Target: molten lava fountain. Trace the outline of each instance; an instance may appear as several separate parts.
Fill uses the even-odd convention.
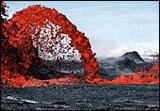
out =
[[[2,29],[4,37],[4,40],[2,44],[2,54],[1,73],[2,71],[1,77],[2,81],[1,83],[3,86],[7,84],[7,86],[19,86],[23,87],[30,86],[44,86],[56,84],[58,85],[79,83],[83,82],[101,84],[144,84],[148,83],[155,84],[159,83],[159,76],[158,78],[159,69],[157,63],[148,73],[138,72],[131,76],[120,76],[113,80],[112,81],[103,79],[100,77],[99,70],[100,69],[95,57],[95,53],[92,52],[90,43],[87,37],[81,32],[77,30],[76,26],[71,23],[64,15],[60,13],[55,9],[53,9],[38,5],[33,5],[35,6],[30,6],[20,11],[13,15],[12,19],[9,20],[4,24]],[[34,60],[39,61],[38,57],[38,53],[43,52],[45,45],[43,44],[47,43],[49,44],[46,49],[48,53],[52,53],[50,54],[54,56],[53,51],[54,47],[51,43],[56,42],[55,36],[62,40],[66,36],[70,38],[71,40],[69,44],[71,46],[68,51],[73,47],[78,51],[81,56],[81,59],[84,63],[84,75],[85,79],[81,80],[74,76],[68,76],[61,78],[56,79],[42,80],[36,79],[30,75],[30,76],[27,75],[27,71]],[[48,35],[44,35],[45,37],[40,36],[41,31],[44,27],[46,28],[43,33],[51,33],[50,40]],[[50,27],[48,32],[47,27]]]

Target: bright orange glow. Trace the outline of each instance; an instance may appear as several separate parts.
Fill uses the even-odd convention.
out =
[[[1,77],[1,84],[4,86],[25,87],[34,86],[43,86],[54,85],[75,84],[85,82],[89,83],[102,84],[159,84],[159,69],[158,64],[155,64],[153,68],[148,72],[137,72],[132,75],[128,76],[120,76],[115,79],[111,81],[107,80],[101,78],[99,72],[100,68],[95,57],[95,53],[92,52],[90,44],[88,38],[82,32],[78,31],[76,27],[62,14],[57,11],[57,10],[39,6],[40,5],[34,5],[36,6],[31,6],[18,12],[14,15],[12,19],[8,20],[4,25],[2,30],[4,35],[7,40],[6,44],[2,44],[3,51],[2,55],[1,72],[2,72]],[[40,28],[47,24],[50,20],[52,22],[56,25],[61,26],[62,30],[59,30],[57,35],[60,34],[67,34],[72,40],[70,45],[75,47],[79,52],[81,56],[81,58],[84,63],[84,72],[85,80],[82,80],[77,77],[73,76],[66,76],[62,78],[55,79],[43,80],[36,79],[31,76],[26,76],[27,71],[32,63],[33,60],[39,60],[37,55],[37,51],[35,49],[32,44],[32,39],[31,37],[34,33],[36,36],[36,45],[38,50],[42,50],[38,46],[42,44],[41,42],[38,42],[40,36],[38,34],[40,33],[35,30],[40,30]]]

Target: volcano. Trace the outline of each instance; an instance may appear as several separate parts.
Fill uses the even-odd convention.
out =
[[[137,63],[144,63],[144,61],[137,51],[132,51],[134,52],[128,52],[123,55],[118,59],[122,60],[129,59],[135,61]]]
[[[118,69],[123,72],[127,73],[132,72],[139,70],[143,63],[144,65],[145,62],[138,53],[139,52],[134,51],[132,52],[128,52],[121,56],[113,65],[116,69]]]
[[[140,56],[138,52],[134,51],[132,52],[128,52],[119,57],[106,58],[101,59],[98,61],[100,65],[100,72],[101,74],[104,78],[113,79],[118,76],[122,74],[125,75],[130,75],[136,72],[141,70],[143,66],[144,67],[146,68],[146,71],[149,71],[154,65],[152,61],[146,61]]]
[[[2,85],[8,85],[14,87],[18,86],[22,87],[33,86],[40,86],[57,85],[72,84],[84,82],[94,84],[146,84],[148,83],[153,84],[157,84],[159,79],[158,76],[159,71],[157,63],[148,71],[149,74],[143,71],[135,73],[131,76],[120,76],[114,80],[103,79],[100,74],[100,68],[95,57],[96,53],[92,52],[90,43],[88,38],[81,32],[68,20],[66,16],[59,12],[55,9],[53,9],[38,5],[34,5],[26,8],[20,11],[16,12],[11,19],[7,20],[2,26],[3,38],[5,38],[2,45],[2,54],[1,73]],[[72,59],[77,57],[77,53],[82,62],[81,66],[82,64],[84,78],[82,79],[76,76],[67,75],[63,77],[59,77],[59,75],[64,75],[64,73],[56,70],[61,60],[66,60],[66,58],[76,64]],[[117,67],[123,70],[127,67],[137,69],[136,65],[145,61],[135,51],[124,54],[117,63]],[[46,60],[52,60],[56,60],[56,64],[51,66],[52,70],[48,71],[44,69]],[[74,64],[63,65],[62,63],[62,67],[67,66],[74,66]],[[49,78],[50,74],[56,78]],[[39,73],[37,70],[34,69],[39,69]]]

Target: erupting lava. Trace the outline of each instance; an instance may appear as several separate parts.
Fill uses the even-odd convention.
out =
[[[11,19],[4,23],[2,31],[5,38],[3,38],[2,48],[1,55],[2,53],[1,73],[2,71],[1,78],[1,84],[11,86],[45,86],[55,84],[61,85],[66,84],[73,84],[83,82],[101,84],[144,84],[148,83],[155,84],[159,83],[159,79],[158,75],[159,71],[158,65],[156,65],[150,70],[149,74],[139,73],[135,74],[131,76],[121,76],[116,79],[111,81],[102,79],[99,73],[99,69],[100,69],[95,57],[95,53],[92,52],[90,43],[87,37],[81,32],[77,30],[76,26],[71,23],[64,15],[60,13],[55,9],[53,9],[38,5],[34,5],[24,9],[20,11],[13,15],[12,19]],[[69,43],[70,47],[66,48],[68,52],[73,48],[72,50],[77,50],[81,57],[81,59],[84,63],[84,75],[85,79],[82,80],[74,76],[66,76],[62,78],[45,80],[41,80],[33,78],[32,74],[28,74],[28,70],[33,61],[38,64],[39,63],[43,64],[43,60],[39,61],[38,53],[45,51],[50,54],[55,56],[61,52],[55,52],[56,49],[53,43],[57,44],[57,38],[62,40],[66,37],[68,37],[72,40]],[[40,34],[43,29],[44,33],[50,33],[50,35],[42,35]],[[65,59],[65,56],[63,56],[59,59]],[[63,47],[61,43],[59,47]],[[58,50],[61,51],[63,50]]]
[[[147,72],[145,68],[141,68],[141,71],[133,73],[132,75],[121,75],[117,77],[117,78],[110,81],[106,80],[101,81],[103,82],[99,82],[99,84],[159,84],[159,67],[157,63],[155,63],[153,67],[148,71]]]

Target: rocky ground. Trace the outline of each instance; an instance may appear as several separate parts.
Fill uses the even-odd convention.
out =
[[[95,109],[121,110],[158,110],[159,108],[159,86],[157,85],[104,85],[82,84],[77,84],[79,85],[57,86],[40,87],[20,88],[2,88],[1,91],[1,109],[8,110],[32,110],[30,109],[39,110],[58,110],[56,109],[67,110],[71,109],[74,110]]]

